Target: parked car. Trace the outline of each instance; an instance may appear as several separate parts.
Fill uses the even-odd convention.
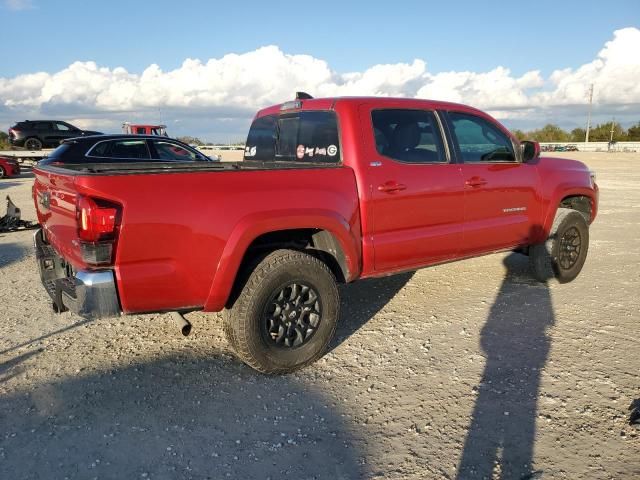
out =
[[[17,147],[23,147],[29,150],[39,150],[45,147],[57,147],[61,141],[70,138],[89,135],[99,135],[101,132],[82,130],[64,121],[48,120],[43,120],[33,121],[27,120],[22,122],[17,123],[9,129],[8,133],[10,145]]]
[[[202,153],[177,140],[153,135],[143,136],[145,135],[110,134],[75,138],[65,141],[47,157],[37,165],[52,165],[56,166],[76,164],[86,164],[91,166],[95,164],[121,164],[126,163],[137,164],[151,161],[157,165],[167,162],[179,162],[183,163],[196,162],[209,162],[214,161]]]
[[[57,312],[68,309],[88,318],[143,312],[224,311],[224,332],[239,358],[262,373],[283,373],[305,366],[323,355],[336,329],[340,303],[337,284],[413,270],[445,262],[514,249],[529,255],[534,276],[542,282],[555,278],[562,283],[574,280],[581,270],[588,251],[589,225],[597,215],[598,191],[594,175],[580,161],[540,158],[537,142],[520,142],[494,118],[470,106],[416,99],[372,98],[299,99],[259,111],[247,137],[244,161],[235,163],[201,162],[150,162],[141,143],[125,165],[102,151],[111,142],[133,141],[129,138],[84,139],[67,142],[35,169],[34,200],[41,229],[34,237],[41,278]],[[151,147],[159,138],[134,139]]]
[[[7,177],[16,176],[20,174],[21,170],[17,160],[11,157],[4,156],[0,156],[0,179]]]

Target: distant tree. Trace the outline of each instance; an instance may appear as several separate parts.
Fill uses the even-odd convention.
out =
[[[177,140],[181,141],[184,143],[191,145],[196,145],[201,146],[199,145],[204,145],[204,142],[199,139],[200,138],[189,136],[180,136],[182,137],[177,137]]]
[[[629,128],[626,133],[625,140],[628,141],[640,141],[640,122],[637,123],[637,124],[630,127]]]
[[[516,129],[512,131],[512,132],[516,138],[520,141],[525,140],[528,138],[526,133],[523,131],[519,129]]]
[[[528,133],[529,138],[541,142],[565,142],[569,141],[569,134],[558,126],[553,124],[547,124],[541,129],[535,130]]]
[[[610,121],[609,123],[599,124],[594,127],[590,130],[589,141],[604,141],[608,142],[610,140],[611,136],[612,123]],[[616,141],[626,140],[627,134],[619,123],[615,122],[613,125],[613,140]]]
[[[570,141],[573,142],[584,142],[586,133],[585,129],[581,128],[576,128],[571,131],[570,136]]]
[[[8,134],[0,131],[0,149],[9,149],[10,145],[8,139]]]

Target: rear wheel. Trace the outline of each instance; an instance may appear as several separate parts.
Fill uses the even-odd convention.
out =
[[[587,256],[589,240],[589,231],[587,223],[582,214],[575,210],[564,208],[559,208],[553,223],[549,237],[545,243],[530,246],[529,253],[530,262],[535,278],[540,281],[545,282],[554,277],[561,283],[566,283],[575,279],[581,271]]]
[[[4,178],[6,175],[6,171],[5,173],[4,167],[0,166],[0,178]]]
[[[277,250],[264,258],[253,271],[231,308],[224,311],[225,335],[239,358],[254,369],[264,373],[287,373],[303,367],[318,359],[326,350],[334,334],[339,313],[339,295],[335,278],[327,265],[315,257],[303,252],[291,250]]]
[[[33,137],[26,140],[24,145],[26,149],[31,150],[38,150],[42,149],[43,145],[43,143],[37,138]]]

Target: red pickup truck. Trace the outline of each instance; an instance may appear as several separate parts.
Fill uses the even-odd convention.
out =
[[[33,195],[41,228],[34,237],[43,282],[57,311],[69,309],[85,317],[161,311],[224,311],[224,332],[240,359],[261,372],[284,373],[311,363],[326,351],[340,314],[337,283],[413,270],[435,264],[507,250],[517,250],[529,255],[534,275],[542,282],[554,277],[563,283],[576,278],[587,256],[589,226],[597,214],[598,190],[594,175],[581,162],[540,157],[537,142],[520,142],[491,116],[468,106],[427,100],[388,98],[335,98],[313,99],[303,94],[293,101],[267,108],[257,113],[249,132],[243,161],[232,164],[154,159],[154,137],[88,137],[67,141],[35,169]]]

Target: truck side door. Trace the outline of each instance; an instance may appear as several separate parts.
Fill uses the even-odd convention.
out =
[[[527,243],[538,218],[540,201],[536,201],[538,177],[535,165],[520,162],[518,153],[511,138],[493,122],[486,118],[468,113],[456,112],[448,112],[449,125],[457,155],[463,161],[461,165],[465,191],[464,200],[464,236],[462,244],[462,254],[466,256],[494,251]]]
[[[373,220],[373,230],[370,236],[374,252],[374,272],[389,272],[423,266],[455,258],[459,253],[462,241],[464,192],[460,165],[453,163],[438,114],[431,110],[422,109],[392,108],[377,109],[373,105],[360,106],[360,123],[363,127],[367,174],[370,192],[370,198],[367,213]]]

